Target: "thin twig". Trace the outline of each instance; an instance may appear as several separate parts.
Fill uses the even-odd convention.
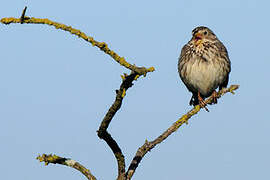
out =
[[[48,154],[50,155],[43,154],[41,157],[40,155],[36,158],[41,162],[45,162],[45,165],[47,165],[51,163],[55,164],[59,164],[71,167],[79,171],[86,176],[88,180],[96,180],[95,176],[91,174],[90,170],[86,168],[82,165],[74,160],[66,158],[60,157],[56,155]]]
[[[25,8],[23,10],[22,14],[20,18],[20,23],[23,24],[26,19],[28,19],[30,18],[25,16],[25,15],[27,8],[27,6],[25,6]]]
[[[27,7],[26,5],[25,8],[23,10],[22,14],[20,18],[20,23],[23,24],[24,20]]]
[[[154,140],[150,142],[146,141],[143,146],[140,147],[136,153],[136,154],[131,163],[126,174],[126,179],[129,180],[130,180],[134,173],[140,162],[147,152],[148,152],[152,149],[158,144],[165,140],[165,139],[179,128],[183,124],[188,122],[188,118],[189,120],[191,117],[199,112],[201,108],[200,105],[197,105],[191,110],[180,118],[170,127],[162,134]],[[239,88],[239,85],[232,85],[228,88],[224,88],[218,92],[217,98],[219,98],[223,95],[228,92],[234,93],[235,90]],[[205,102],[207,104],[211,104],[213,100],[213,97],[209,97]]]

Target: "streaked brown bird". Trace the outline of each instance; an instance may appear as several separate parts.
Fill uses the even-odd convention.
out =
[[[192,37],[190,41],[183,47],[179,58],[178,65],[178,71],[181,79],[184,83],[189,91],[193,93],[189,104],[194,106],[199,104],[203,107],[208,111],[205,104],[204,99],[210,96],[214,98],[213,102],[217,104],[217,94],[216,90],[217,88],[221,89],[227,86],[229,78],[229,74],[231,70],[231,65],[229,57],[226,48],[223,44],[217,37],[210,29],[206,27],[201,26],[195,28],[192,32]]]

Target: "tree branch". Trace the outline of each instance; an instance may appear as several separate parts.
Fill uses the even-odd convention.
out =
[[[26,7],[23,11],[21,18],[12,18],[14,17],[6,18],[1,18],[0,22],[7,25],[11,23],[15,23],[36,24],[46,24],[52,26],[53,26],[57,29],[61,29],[77,36],[92,44],[94,46],[98,47],[100,50],[109,55],[117,62],[121,65],[135,72],[140,75],[144,75],[145,76],[148,72],[152,72],[155,70],[154,67],[147,68],[143,67],[138,67],[127,62],[124,57],[119,56],[116,52],[112,51],[105,42],[99,42],[93,39],[94,38],[86,35],[86,34],[79,30],[66,25],[55,22],[48,19],[42,19],[31,17],[32,18],[26,17],[25,16]]]
[[[202,107],[199,106],[201,105],[197,105],[191,110],[180,118],[170,127],[162,134],[154,140],[150,142],[146,141],[143,146],[140,147],[136,153],[136,154],[131,163],[126,174],[126,179],[129,180],[130,180],[134,173],[140,162],[147,152],[148,152],[155,147],[155,146],[163,141],[170,135],[174,132],[182,125],[185,123],[188,123],[188,119],[189,119],[194,115],[198,113]],[[239,85],[232,85],[228,88],[224,88],[218,92],[217,98],[219,98],[223,95],[228,92],[235,93],[233,92],[239,88]],[[210,104],[213,102],[213,98],[211,97],[209,97],[205,102],[206,104]]]
[[[83,39],[88,42],[97,47],[102,51],[112,57],[116,62],[125,67],[131,70],[131,74],[129,75],[124,74],[124,76],[121,76],[123,80],[119,90],[116,91],[116,97],[115,101],[108,111],[103,120],[98,131],[98,136],[106,142],[109,146],[113,152],[117,161],[118,165],[118,179],[125,179],[125,160],[120,148],[117,143],[107,131],[109,125],[116,112],[120,109],[123,99],[128,88],[130,88],[133,84],[131,83],[142,75],[146,76],[147,72],[152,72],[155,70],[154,67],[147,68],[143,67],[138,67],[127,62],[124,57],[119,56],[116,52],[112,51],[105,42],[100,42],[96,41],[93,37],[87,36],[86,34],[79,30],[66,25],[55,22],[48,19],[42,19],[31,17],[25,16],[27,7],[25,7],[20,18],[12,18],[14,17],[6,18],[2,18],[0,21],[2,23],[8,25],[12,23],[31,24],[46,24],[50,26],[54,26],[56,29],[60,29],[71,33]],[[44,154],[41,156],[37,157],[41,162],[44,161],[46,165],[50,163],[60,164],[70,166],[78,170],[84,174],[87,178],[92,180],[96,179],[87,169],[78,163],[73,160],[68,159],[64,158],[54,155],[48,155]]]
[[[100,125],[98,132],[98,137],[99,137],[105,141],[109,146],[113,152],[117,161],[118,165],[118,180],[126,178],[125,177],[125,159],[123,154],[120,148],[117,143],[107,131],[107,129],[112,119],[118,110],[120,109],[122,102],[127,90],[133,85],[132,81],[136,80],[139,75],[137,73],[133,72],[129,75],[124,74],[124,76],[121,76],[123,81],[121,85],[120,86],[119,90],[116,91],[116,97],[114,102],[109,109]]]
[[[46,24],[62,30],[67,31],[83,39],[99,49],[113,58],[116,62],[125,67],[131,70],[131,74],[129,75],[124,74],[122,77],[122,83],[120,86],[119,90],[116,91],[116,97],[114,102],[109,109],[102,121],[98,131],[97,130],[98,137],[104,140],[108,145],[111,149],[117,161],[118,167],[118,180],[131,179],[136,169],[144,156],[152,149],[158,144],[165,140],[169,136],[185,123],[188,123],[188,121],[191,117],[199,112],[202,107],[199,104],[180,118],[170,127],[162,134],[154,140],[149,142],[147,141],[138,149],[126,173],[125,170],[125,159],[120,147],[107,130],[112,119],[116,113],[121,107],[123,99],[125,96],[127,90],[133,85],[133,81],[142,75],[146,75],[148,72],[152,72],[155,70],[154,67],[147,68],[143,67],[138,67],[127,62],[124,57],[119,56],[116,52],[112,51],[105,42],[101,42],[94,40],[94,38],[86,35],[86,34],[79,30],[66,25],[55,22],[48,19],[31,18],[26,16],[25,15],[27,7],[25,7],[20,18],[2,18],[0,22],[7,25],[11,23],[40,24]],[[91,174],[89,170],[79,163],[73,160],[61,157],[54,155],[48,155],[44,154],[36,158],[41,162],[45,162],[45,166],[50,163],[66,165],[76,169],[82,173],[90,180],[96,180],[96,178]],[[219,98],[224,94],[228,92],[234,93],[234,91],[240,87],[237,85],[232,85],[231,87],[222,89],[218,93],[217,98]],[[204,102],[207,104],[211,104],[214,98],[210,97]]]
[[[74,160],[61,157],[60,157],[56,155],[48,154],[50,155],[43,154],[41,157],[40,155],[36,158],[41,162],[45,162],[45,166],[46,165],[50,164],[48,163],[59,164],[71,167],[79,171],[86,176],[88,180],[96,180],[95,176],[92,175],[89,169],[87,169],[82,165]]]

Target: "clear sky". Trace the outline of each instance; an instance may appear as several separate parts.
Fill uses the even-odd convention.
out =
[[[28,6],[26,15],[39,18],[47,18],[79,29],[99,41],[107,42],[111,48],[130,62],[140,66],[155,67],[156,71],[148,74],[146,78],[140,78],[128,92],[122,107],[109,127],[109,131],[118,142],[129,164],[138,148],[146,139],[153,140],[165,130],[183,114],[192,108],[188,105],[191,95],[180,80],[177,70],[177,62],[181,48],[191,37],[191,30],[197,26],[204,25],[212,29],[227,48],[232,64],[232,69],[229,84],[240,84],[240,88],[235,95],[226,94],[217,105],[209,106],[210,114],[203,110],[175,133],[145,156],[135,173],[134,179],[180,180],[194,180],[201,179],[214,180],[243,179],[247,180],[262,179],[269,179],[270,144],[269,140],[270,132],[269,110],[270,72],[269,35],[270,1],[234,0],[218,1],[214,0],[194,1],[179,1],[140,0],[132,1],[121,0],[109,1],[79,0],[75,1],[59,1],[51,0],[43,1],[1,0],[0,17],[20,17],[23,7]],[[69,180],[85,178],[73,169],[59,165],[50,165],[46,167],[34,158],[40,153],[52,153],[79,161],[91,170],[98,179],[106,180],[115,179],[117,172],[116,162],[112,153],[105,143],[97,137],[96,132],[102,119],[115,97],[115,91],[121,83],[120,75],[129,71],[113,61],[110,57],[86,42],[68,33],[46,25],[12,24],[7,26],[0,23],[0,121],[0,160],[0,179],[11,180],[15,179],[30,180],[64,179]]]

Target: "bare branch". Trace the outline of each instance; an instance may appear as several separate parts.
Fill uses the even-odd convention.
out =
[[[0,22],[7,25],[12,23],[39,24],[46,24],[50,26],[54,26],[56,29],[60,29],[71,33],[81,38],[95,46],[105,53],[111,56],[116,62],[132,71],[130,75],[126,75],[122,76],[123,81],[119,89],[116,93],[116,97],[115,101],[108,111],[103,120],[98,131],[98,135],[102,140],[103,138],[112,150],[117,160],[118,166],[118,179],[125,179],[125,160],[120,148],[117,143],[107,131],[109,125],[116,112],[120,109],[122,102],[128,88],[132,87],[132,82],[142,75],[146,76],[147,72],[152,72],[155,70],[154,67],[147,68],[143,67],[138,67],[127,62],[124,57],[119,56],[116,52],[112,51],[105,42],[100,42],[96,41],[93,37],[87,36],[86,34],[79,30],[66,25],[55,22],[48,19],[42,19],[31,17],[26,17],[25,15],[27,7],[25,7],[20,18],[12,18],[14,17],[6,18],[1,18]],[[87,174],[88,170],[78,163],[74,161],[75,163],[74,165],[67,164],[67,162],[74,162],[71,160],[54,155],[47,155],[43,155],[38,157],[39,160],[45,162],[45,164],[52,163],[56,163],[70,166],[75,168],[83,173],[89,178],[95,179],[91,174]]]
[[[48,154],[50,155],[43,154],[41,157],[40,155],[36,158],[41,162],[45,162],[45,166],[46,165],[50,164],[48,163],[59,164],[71,167],[79,171],[86,176],[88,180],[96,180],[95,176],[92,175],[89,169],[87,169],[82,165],[74,160],[61,157],[60,157],[56,155]]]
[[[133,85],[133,81],[142,75],[146,75],[148,72],[152,72],[155,70],[154,67],[147,68],[143,67],[138,67],[127,62],[125,58],[120,56],[115,52],[111,50],[105,42],[101,42],[94,40],[94,38],[86,35],[86,34],[79,30],[66,25],[55,22],[48,19],[31,18],[26,16],[25,15],[27,7],[25,7],[20,18],[2,18],[0,22],[7,25],[11,23],[40,24],[46,24],[62,30],[67,31],[83,39],[99,49],[113,58],[116,62],[132,71],[130,75],[123,74],[122,79],[122,83],[120,86],[119,90],[116,91],[116,97],[114,102],[106,114],[102,121],[98,131],[98,137],[104,140],[108,145],[111,149],[117,161],[118,167],[118,180],[131,179],[134,173],[140,162],[147,152],[154,148],[155,146],[163,141],[185,123],[188,123],[188,121],[191,117],[199,112],[201,108],[208,109],[205,107],[201,107],[199,104],[180,118],[170,127],[162,134],[154,140],[149,142],[147,141],[139,148],[129,167],[127,171],[125,171],[125,159],[120,147],[107,130],[113,118],[117,111],[121,108],[122,102],[127,90]],[[96,180],[96,178],[91,174],[89,170],[79,163],[73,160],[61,157],[54,155],[48,155],[44,154],[36,158],[41,162],[45,162],[45,166],[50,163],[59,164],[69,166],[76,169],[82,173],[90,180]],[[219,98],[224,94],[228,92],[234,93],[234,91],[240,87],[237,85],[233,85],[229,88],[224,88],[218,92],[217,98]],[[211,104],[214,98],[210,97],[204,102],[207,104]]]
[[[136,153],[136,154],[131,163],[126,174],[126,179],[129,180],[130,180],[134,173],[140,162],[147,152],[148,152],[152,149],[158,144],[162,142],[164,140],[170,135],[174,132],[182,125],[185,123],[188,123],[188,119],[189,119],[194,115],[198,113],[202,107],[199,106],[201,105],[198,105],[194,107],[194,108],[184,115],[179,119],[170,127],[162,134],[154,140],[150,142],[146,141],[143,146],[140,147]],[[219,98],[223,95],[228,92],[235,93],[233,92],[239,88],[239,85],[232,85],[228,88],[224,88],[218,92],[217,98]],[[214,98],[210,97],[204,102],[207,104],[211,104]]]
[[[55,22],[48,19],[41,19],[32,17],[32,18],[26,17],[28,18],[24,17],[24,16],[26,9],[26,7],[24,10],[21,18],[12,18],[14,17],[6,18],[1,18],[0,22],[7,25],[11,23],[15,23],[36,24],[46,24],[52,26],[53,26],[57,29],[62,29],[62,30],[70,32],[72,34],[76,35],[81,38],[88,42],[97,47],[105,53],[109,55],[117,62],[121,65],[140,75],[144,75],[145,76],[148,72],[152,72],[155,70],[154,67],[147,68],[143,67],[138,67],[127,62],[124,57],[119,56],[116,52],[112,51],[105,42],[99,42],[93,39],[94,38],[86,35],[86,34],[79,30],[66,25]]]
[[[126,75],[122,76],[123,81],[121,85],[120,86],[119,90],[116,91],[116,98],[114,102],[109,109],[102,122],[100,126],[98,131],[98,135],[101,139],[105,140],[113,152],[117,161],[118,165],[118,180],[126,178],[125,177],[125,159],[123,154],[120,148],[117,143],[107,131],[107,129],[112,119],[118,110],[120,109],[122,102],[127,90],[133,85],[132,83],[138,76],[138,74],[134,72],[133,71],[130,75]]]

